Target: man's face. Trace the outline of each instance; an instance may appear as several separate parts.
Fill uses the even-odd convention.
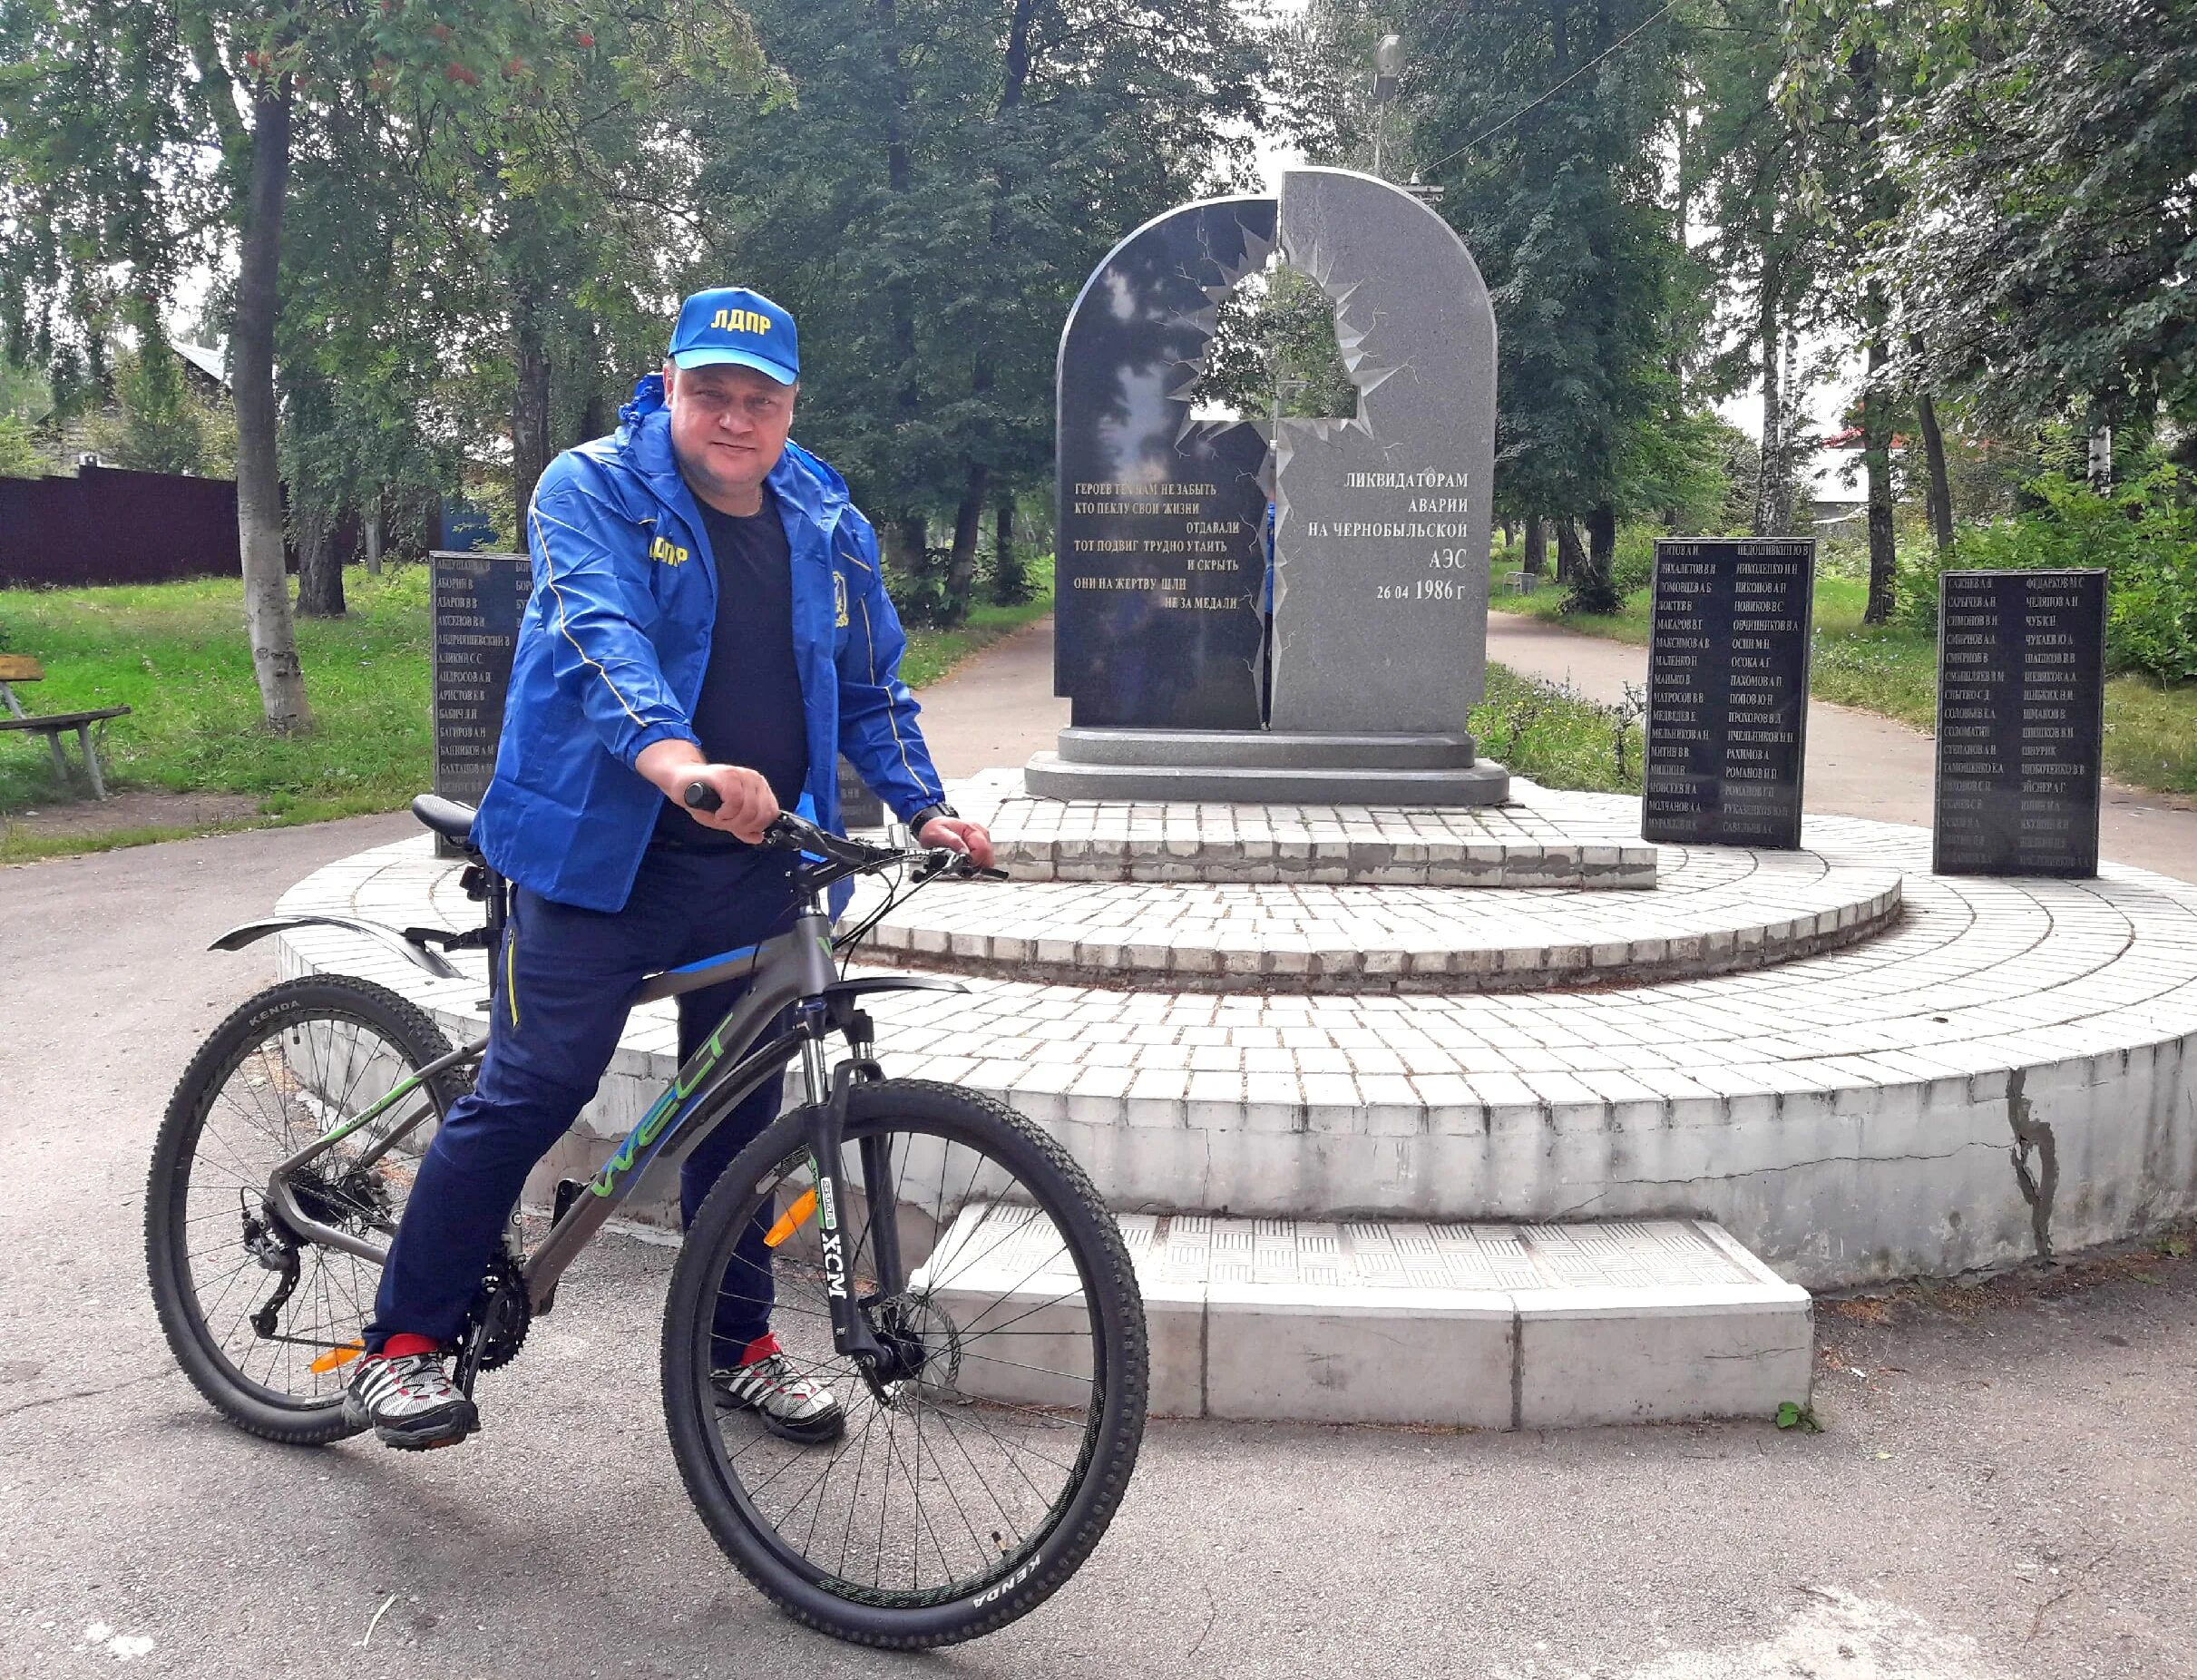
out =
[[[780,459],[790,431],[797,386],[783,386],[754,368],[723,364],[680,370],[667,363],[662,372],[669,407],[673,449],[682,474],[703,499],[731,512],[750,512],[761,485]]]

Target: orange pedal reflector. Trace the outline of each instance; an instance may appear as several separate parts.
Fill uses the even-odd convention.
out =
[[[802,1194],[767,1232],[765,1239],[767,1247],[775,1248],[785,1243],[815,1211],[817,1199],[815,1191],[813,1187]]]
[[[335,1371],[360,1356],[365,1352],[363,1343],[347,1344],[335,1348],[312,1361],[308,1368],[314,1374],[325,1374]]]

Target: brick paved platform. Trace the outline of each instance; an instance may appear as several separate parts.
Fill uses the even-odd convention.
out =
[[[1758,968],[1868,939],[1898,918],[1902,894],[1898,869],[1829,860],[1811,853],[1671,847],[1655,891],[1591,893],[1545,887],[1490,892],[1442,886],[1097,880],[937,884],[887,913],[871,942],[875,953],[923,967],[1025,980],[1179,991],[1317,992],[1529,991],[1560,986],[1629,984]]]
[[[1407,811],[1362,806],[1073,803],[1026,796],[1019,771],[991,771],[955,786],[958,809],[989,825],[1001,865],[1023,880],[1266,883],[1497,887],[1650,888],[1657,884],[1658,847],[1638,839],[1638,825],[1593,798],[1548,791],[1513,777],[1511,803],[1493,807]]]
[[[1610,989],[1412,995],[1115,989],[971,974],[968,995],[910,994],[876,1000],[880,1054],[892,1072],[959,1081],[998,1094],[1059,1135],[1120,1211],[1534,1222],[1683,1216],[1714,1220],[1786,1278],[1812,1286],[1967,1269],[2139,1235],[2197,1212],[2197,887],[2112,864],[2089,883],[1932,877],[1924,830],[1811,816],[1805,841],[1829,866],[1898,873],[1904,914],[1877,938],[1752,972]],[[393,924],[478,920],[423,836],[330,864],[290,891],[282,907],[353,912]],[[638,1011],[603,1088],[549,1170],[588,1167],[630,1127],[672,1067],[672,1016],[658,1005]],[[336,967],[396,984],[430,1008],[454,1036],[479,1031],[483,979],[437,983],[356,935],[303,928],[281,943],[286,971]],[[1663,899],[1655,891],[1551,895],[1552,931],[1620,902]],[[1550,797],[1598,809],[1611,832],[1635,817],[1635,801],[1577,795]],[[1684,877],[1677,848],[1665,848],[1665,874]]]

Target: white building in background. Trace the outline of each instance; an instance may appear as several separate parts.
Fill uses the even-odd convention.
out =
[[[1795,506],[1805,506],[1821,535],[1837,534],[1850,522],[1858,522],[1865,515],[1868,490],[1860,428],[1854,427],[1820,438],[1815,448],[1800,461],[1795,477]],[[1890,449],[1896,493],[1905,470],[1907,438],[1896,435]]]

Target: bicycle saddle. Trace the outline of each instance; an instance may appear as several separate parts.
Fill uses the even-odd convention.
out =
[[[476,813],[474,807],[433,794],[424,794],[415,797],[411,804],[411,809],[415,818],[435,834],[461,846],[465,845]]]

